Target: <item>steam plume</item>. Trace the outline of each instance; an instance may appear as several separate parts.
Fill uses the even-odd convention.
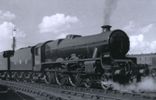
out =
[[[113,10],[115,10],[116,9],[118,0],[105,0],[104,9],[104,23],[105,25],[109,25],[110,23],[110,18],[113,12]]]
[[[111,82],[110,83],[112,84],[114,89],[117,90],[124,91],[133,92],[131,91],[135,92],[133,91],[138,92],[144,92],[142,91],[147,92],[156,92],[156,79],[152,77],[145,77],[141,82],[137,83],[132,83],[128,85],[124,86],[117,83]]]

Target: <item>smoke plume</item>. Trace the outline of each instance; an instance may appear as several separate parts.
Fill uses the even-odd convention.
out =
[[[156,79],[152,77],[145,77],[141,82],[137,83],[132,83],[128,85],[124,85],[124,86],[117,83],[111,82],[110,82],[113,86],[114,90],[117,90],[131,92],[156,92]]]
[[[114,10],[116,9],[118,0],[105,0],[104,9],[104,23],[105,25],[109,25],[110,23],[110,18]]]

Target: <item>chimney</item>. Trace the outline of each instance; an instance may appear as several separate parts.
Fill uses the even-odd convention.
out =
[[[107,32],[110,31],[112,26],[108,25],[105,25],[101,26],[101,27],[103,31],[103,32]]]

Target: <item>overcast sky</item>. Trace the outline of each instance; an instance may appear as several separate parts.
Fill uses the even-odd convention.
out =
[[[17,31],[16,30],[17,44],[17,48],[36,44],[44,41],[61,38],[65,37],[68,34],[74,34],[87,35],[96,34],[102,31],[100,27],[105,23],[108,23],[104,19],[107,12],[106,9],[112,6],[111,10],[110,24],[114,30],[115,29],[120,28],[127,32],[130,38],[131,42],[131,48],[130,53],[145,53],[156,52],[156,33],[155,35],[156,29],[156,0],[109,0],[113,1],[109,7],[106,4],[105,0],[0,0],[0,51],[11,49],[11,45],[12,41],[11,39],[13,27],[16,27]]]

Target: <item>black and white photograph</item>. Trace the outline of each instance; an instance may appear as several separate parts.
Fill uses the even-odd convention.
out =
[[[156,100],[156,0],[0,0],[0,100]]]

